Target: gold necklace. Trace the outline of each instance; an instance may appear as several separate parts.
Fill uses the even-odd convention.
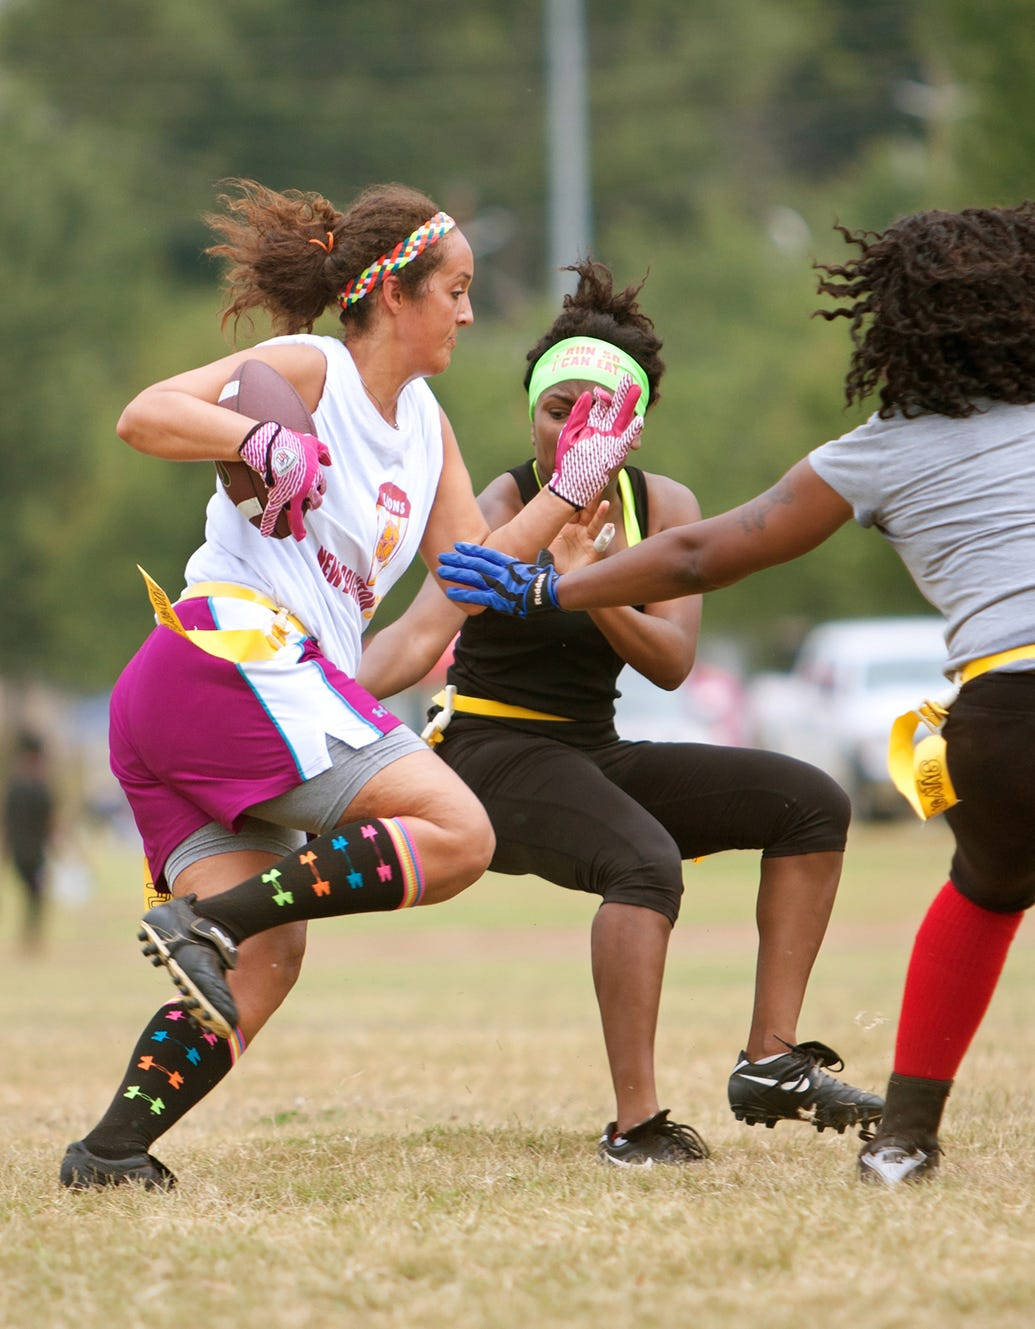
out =
[[[378,408],[382,417],[389,426],[398,432],[399,427],[398,423],[389,419],[387,411],[383,404],[366,382],[360,373],[359,375],[361,383],[368,395]]]

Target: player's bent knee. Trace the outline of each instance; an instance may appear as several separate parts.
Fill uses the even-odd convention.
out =
[[[414,835],[423,883],[420,904],[434,904],[450,899],[478,880],[485,872],[495,851],[495,836],[485,808],[467,785],[438,758],[428,753],[421,765],[422,754],[415,754],[394,764],[390,771],[407,764],[408,783],[404,791],[394,790],[397,803],[401,792],[405,794],[405,809],[399,814]]]
[[[487,870],[495,852],[496,838],[487,816],[481,823],[464,837],[464,844],[458,863],[458,876],[464,883],[458,889],[463,889],[475,883]]]
[[[649,909],[664,916],[674,925],[679,915],[682,891],[682,884],[650,882],[634,884],[630,883],[605,892],[602,897],[603,903],[619,903]]]
[[[457,894],[479,880],[488,868],[495,850],[495,835],[488,818],[484,817],[477,824],[467,828],[456,847],[456,857],[452,885],[452,894]]]
[[[823,785],[821,808],[829,826],[843,845],[846,840],[852,814],[852,804],[849,796],[842,786],[828,776]]]
[[[489,819],[478,804],[478,813],[470,811],[463,824],[452,827],[438,848],[436,856],[437,869],[426,878],[422,904],[441,903],[454,897],[479,880],[488,868],[495,850],[495,836]]]
[[[852,809],[848,794],[832,777],[810,764],[789,758],[783,758],[785,766],[781,782],[781,799],[784,803],[784,811],[772,819],[769,832],[761,846],[768,854],[782,857],[823,852],[844,852]]]
[[[672,845],[657,845],[652,853],[643,852],[636,861],[625,865],[611,864],[606,874],[607,879],[600,884],[599,892],[604,903],[617,903],[646,908],[663,915],[674,925],[678,917],[683,890],[682,863],[677,847]]]

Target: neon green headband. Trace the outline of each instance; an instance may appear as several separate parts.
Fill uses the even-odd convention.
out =
[[[608,342],[590,337],[573,337],[561,341],[549,348],[534,366],[529,383],[529,416],[533,418],[536,403],[543,392],[559,383],[572,380],[585,380],[600,384],[613,392],[622,376],[628,373],[642,390],[634,412],[641,417],[645,414],[650,394],[648,378],[642,367],[624,351]]]

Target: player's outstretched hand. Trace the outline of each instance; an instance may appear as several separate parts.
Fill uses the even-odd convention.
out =
[[[541,550],[536,564],[527,564],[492,548],[461,542],[439,556],[438,577],[457,584],[447,588],[446,595],[455,602],[476,605],[521,617],[559,607],[556,592],[560,577],[547,550]]]
[[[558,439],[554,472],[547,487],[578,510],[587,505],[604,487],[613,472],[623,464],[629,451],[638,447],[644,419],[634,413],[642,390],[627,373],[620,379],[613,397],[601,388],[581,394],[572,409]]]
[[[306,538],[303,513],[321,506],[326,488],[326,479],[321,468],[331,464],[331,455],[326,445],[313,435],[298,433],[272,421],[256,425],[246,436],[239,448],[240,456],[262,479],[268,488],[268,494],[259,529],[262,536],[270,537],[281,511],[286,510],[291,533],[297,542]]]

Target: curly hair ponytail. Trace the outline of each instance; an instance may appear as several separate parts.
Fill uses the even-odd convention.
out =
[[[659,354],[662,343],[655,333],[653,321],[639,309],[638,296],[646,280],[616,292],[612,273],[606,265],[588,258],[561,269],[577,273],[579,280],[575,292],[564,296],[561,312],[548,330],[527,353],[528,366],[524,378],[524,386],[527,393],[535,364],[554,345],[568,338],[579,336],[592,337],[615,345],[632,357],[645,371],[649,386],[648,410],[661,398],[657,387],[666,367]]]
[[[220,196],[226,213],[208,214],[203,220],[221,240],[205,252],[230,264],[225,275],[226,297],[222,318],[223,325],[259,308],[267,312],[277,333],[310,331],[347,282],[439,211],[433,201],[422,192],[397,183],[368,186],[344,213],[319,194],[296,191],[277,192],[251,180],[227,181],[234,192]],[[409,294],[416,296],[444,255],[440,246],[432,245],[396,275]],[[367,298],[341,312],[340,319],[346,330],[364,328],[371,318],[375,302]]]

